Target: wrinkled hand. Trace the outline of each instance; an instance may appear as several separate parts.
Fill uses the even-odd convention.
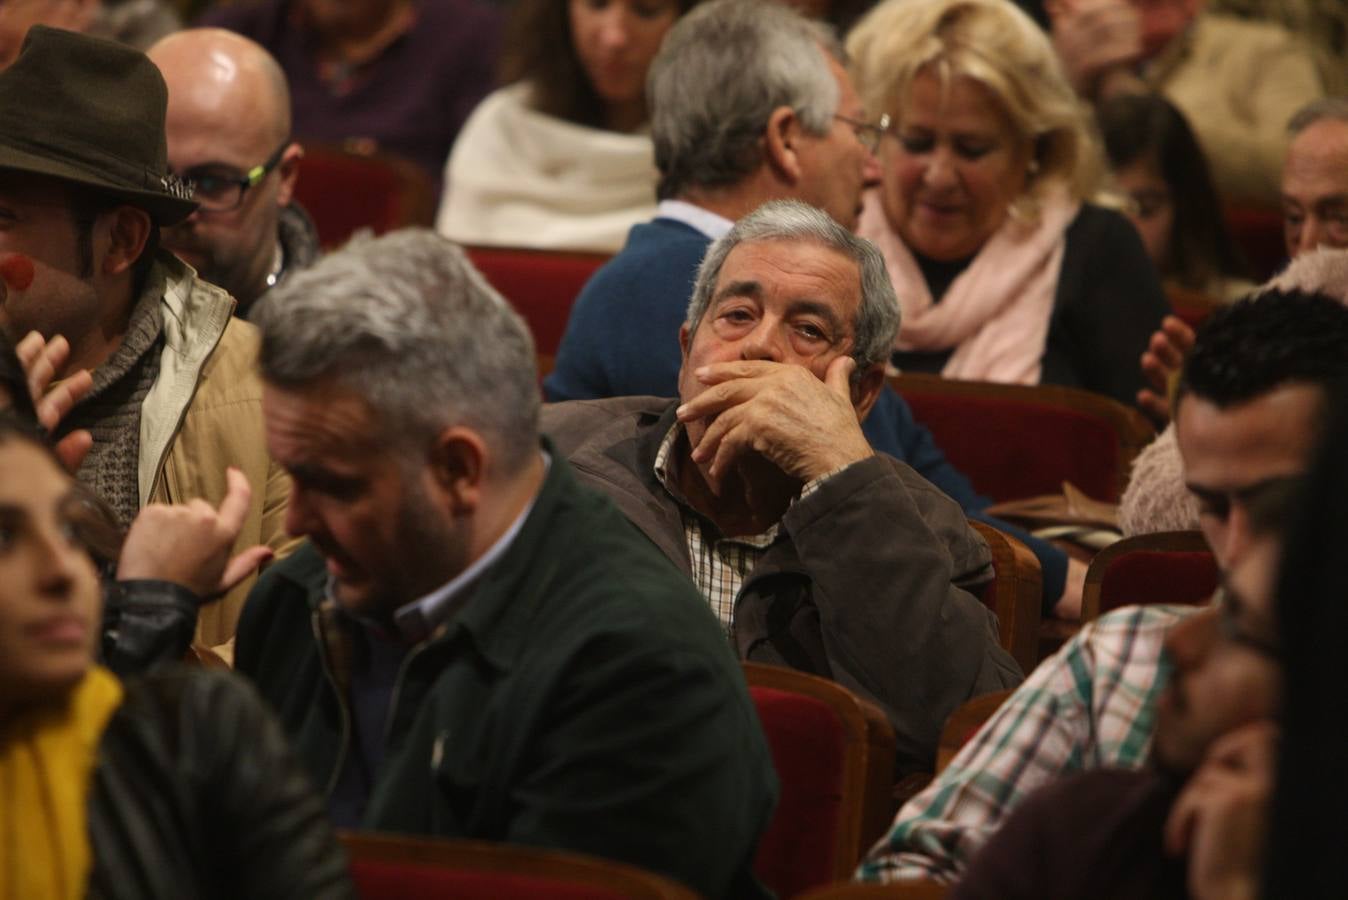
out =
[[[1137,403],[1142,410],[1158,424],[1163,424],[1171,418],[1169,390],[1171,380],[1179,372],[1188,353],[1192,350],[1195,340],[1195,331],[1182,320],[1174,316],[1165,316],[1160,329],[1153,333],[1148,348],[1140,357],[1140,367],[1149,387],[1138,392]]]
[[[132,523],[124,543],[117,572],[118,580],[154,579],[177,583],[203,598],[211,598],[229,590],[273,555],[270,548],[260,545],[249,548],[231,558],[230,551],[242,528],[248,511],[251,491],[247,478],[240,470],[231,467],[227,472],[228,490],[218,510],[205,500],[197,499],[185,504],[152,504],[143,508]]]
[[[1278,727],[1270,720],[1248,724],[1216,741],[1173,805],[1164,830],[1165,849],[1173,856],[1188,856],[1188,888],[1195,899],[1256,897],[1258,893],[1271,797],[1276,778]]]
[[[70,411],[92,388],[92,377],[88,370],[82,369],[72,373],[53,388],[50,384],[68,361],[70,350],[68,341],[59,335],[47,341],[37,331],[32,331],[16,345],[15,350],[27,377],[28,388],[41,425],[49,432],[54,433],[60,422]],[[92,445],[92,437],[88,431],[80,429],[71,433],[56,444],[55,451],[63,464],[70,473],[76,472]]]
[[[723,478],[746,453],[760,454],[788,475],[805,482],[874,454],[861,429],[851,397],[850,375],[856,364],[850,356],[841,356],[830,363],[823,382],[803,366],[756,360],[712,364],[695,370],[694,376],[709,388],[678,408],[678,419],[686,425],[697,420],[708,419],[706,430],[692,450],[692,460],[703,468],[713,491],[719,493]]]
[[[1051,21],[1051,39],[1073,85],[1083,97],[1096,98],[1102,78],[1113,70],[1129,68],[1142,57],[1140,17],[1135,8],[1125,0],[1051,0],[1045,5]]]

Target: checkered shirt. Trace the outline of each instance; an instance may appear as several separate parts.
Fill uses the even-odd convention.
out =
[[[925,789],[901,808],[888,835],[880,840],[860,866],[855,877],[865,881],[894,881],[923,878],[953,882],[1016,804],[1035,789],[1064,774],[1104,767],[1141,768],[1150,750],[1157,699],[1167,679],[1171,664],[1163,651],[1163,637],[1175,623],[1196,611],[1199,607],[1159,605],[1118,609],[1087,625],[1051,658],[1044,661],[957,754],[946,769]]]
[[[779,534],[780,524],[775,524],[760,535],[728,537],[722,536],[715,525],[689,507],[677,487],[669,464],[669,457],[683,430],[682,424],[676,422],[663,439],[656,456],[653,467],[656,477],[678,504],[688,549],[693,581],[709,603],[728,634],[733,629],[735,601],[745,582]],[[805,484],[795,503],[810,495],[829,477],[842,470],[838,469],[827,473]]]

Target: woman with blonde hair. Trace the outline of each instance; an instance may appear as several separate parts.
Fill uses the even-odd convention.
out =
[[[846,41],[859,92],[868,109],[889,114],[890,122],[878,153],[883,172],[882,185],[868,192],[858,231],[881,247],[904,315],[893,361],[903,370],[938,372],[948,377],[1021,383],[1055,383],[1087,388],[1131,404],[1142,380],[1137,361],[1168,308],[1158,275],[1133,227],[1121,215],[1088,202],[1101,186],[1104,168],[1086,109],[1077,99],[1044,33],[1008,0],[885,0],[861,21]]]

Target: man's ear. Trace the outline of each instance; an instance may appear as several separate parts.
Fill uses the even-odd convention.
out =
[[[123,205],[117,207],[109,213],[108,246],[99,267],[104,275],[117,276],[131,269],[144,251],[152,225],[152,220],[147,212],[135,207]]]
[[[304,154],[302,146],[298,143],[292,142],[283,153],[277,168],[278,184],[277,205],[283,207],[289,205],[294,195],[294,190],[298,175],[298,165]]]
[[[778,106],[770,115],[765,133],[765,154],[767,163],[779,180],[794,186],[802,177],[802,166],[800,158],[800,142],[804,134],[799,117],[790,106]]]
[[[480,504],[488,466],[489,448],[479,433],[465,426],[458,425],[445,428],[436,437],[430,452],[429,469],[436,488],[449,512],[454,516],[469,515],[476,511]]]
[[[865,370],[853,383],[851,387],[852,401],[857,412],[858,420],[864,421],[873,407],[885,385],[885,366],[881,363],[877,363]]]

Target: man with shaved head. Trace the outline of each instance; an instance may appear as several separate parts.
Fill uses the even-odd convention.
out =
[[[292,199],[302,147],[290,139],[291,117],[290,98],[285,75],[272,57],[259,44],[227,30],[208,28],[182,31],[161,40],[147,52],[162,72],[170,92],[166,127],[170,169],[194,183],[198,210],[164,233],[164,244],[206,279],[226,289],[237,301],[236,314],[244,316],[257,298],[291,271],[307,266],[319,253],[316,233],[306,214]]]

